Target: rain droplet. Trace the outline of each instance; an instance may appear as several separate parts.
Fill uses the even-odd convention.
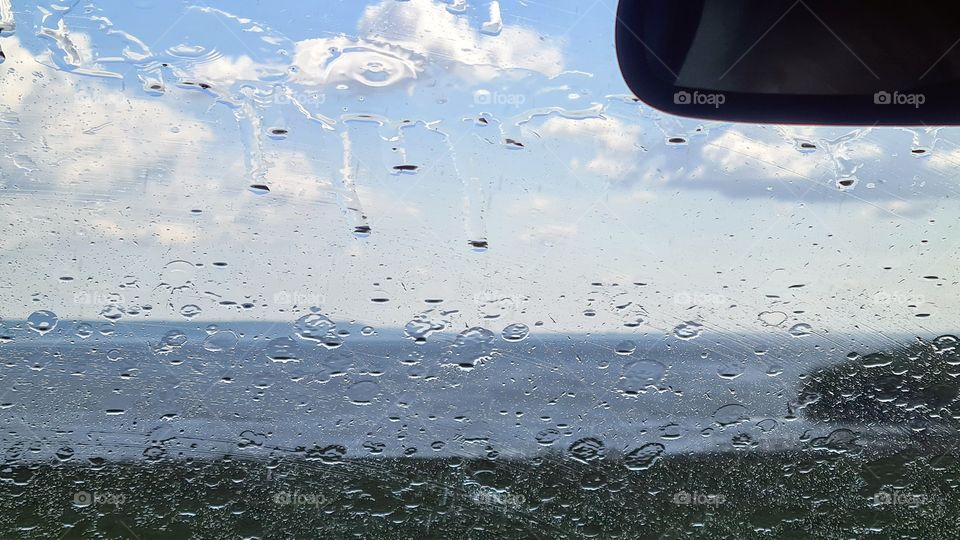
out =
[[[183,306],[180,310],[180,314],[185,318],[190,319],[200,314],[202,310],[200,307],[194,304],[188,304]]]
[[[685,429],[680,425],[676,423],[670,423],[658,428],[660,438],[666,440],[674,440],[684,437]]]
[[[204,349],[211,352],[218,352],[232,349],[238,344],[238,337],[233,331],[218,331],[208,336],[205,340],[203,344]]]
[[[375,381],[369,380],[365,380],[354,383],[347,391],[347,395],[351,403],[358,405],[370,405],[379,393],[379,386]]]
[[[182,347],[187,341],[187,336],[183,331],[177,330],[170,330],[164,334],[160,341],[160,347],[164,349],[172,349]]]
[[[58,460],[63,461],[68,461],[72,459],[75,453],[73,449],[69,447],[62,447],[56,452],[56,456]]]
[[[857,181],[857,179],[853,177],[844,177],[837,180],[837,187],[841,189],[841,190],[854,187]]]
[[[704,327],[700,324],[695,322],[688,322],[690,321],[683,323],[674,328],[673,333],[678,339],[689,340],[699,337]]]
[[[768,432],[772,431],[778,427],[779,423],[775,419],[771,418],[767,418],[757,423],[757,427],[764,432]]]
[[[768,326],[778,326],[787,320],[788,317],[786,313],[778,311],[763,311],[758,316],[759,320],[764,324]]]
[[[933,340],[932,344],[936,352],[940,353],[952,351],[955,351],[960,342],[960,338],[952,335],[942,335]]]
[[[573,459],[582,463],[589,464],[603,459],[605,455],[605,445],[601,440],[589,437],[576,440],[569,448],[569,453]]]
[[[81,339],[86,339],[90,337],[93,333],[93,328],[90,324],[86,323],[80,323],[76,328],[75,335]]]
[[[624,457],[624,463],[627,469],[635,471],[640,471],[649,469],[657,463],[665,451],[664,445],[657,443],[649,443],[633,450],[627,453]]]
[[[864,368],[872,368],[885,367],[893,363],[893,357],[883,353],[874,353],[864,356],[862,360]]]
[[[745,371],[746,363],[742,360],[728,360],[717,369],[718,376],[724,379],[732,380],[741,376]]]
[[[619,388],[621,392],[628,396],[637,396],[650,386],[659,383],[663,378],[666,372],[666,366],[659,362],[652,360],[640,360],[627,364],[623,369],[619,383]]]
[[[492,358],[492,347],[495,341],[495,335],[490,331],[481,327],[474,327],[463,331],[459,334],[447,352],[447,363],[452,363],[466,370],[472,369]]]
[[[294,324],[294,328],[296,335],[305,340],[318,341],[326,341],[335,336],[336,330],[336,324],[326,316],[316,313],[310,313],[299,318]]]
[[[195,265],[187,261],[179,260],[175,260],[165,265],[162,276],[163,282],[170,287],[175,288],[185,287],[193,282],[197,270]]]
[[[501,334],[502,339],[509,342],[518,342],[524,340],[529,334],[529,328],[526,324],[519,323],[507,325],[502,331]]]
[[[817,146],[813,143],[808,141],[804,141],[798,140],[797,143],[797,149],[802,153],[811,153],[817,150]]]
[[[746,409],[743,405],[737,404],[729,404],[721,407],[714,412],[713,418],[716,423],[721,426],[726,426],[736,424],[747,420]]]
[[[48,310],[40,310],[33,313],[28,317],[27,322],[30,329],[42,335],[54,329],[58,322],[58,318],[56,314]]]
[[[469,243],[473,250],[474,251],[479,253],[487,251],[489,246],[487,240],[470,240]]]
[[[543,446],[551,446],[560,438],[561,434],[559,430],[552,428],[543,430],[536,434],[535,439],[537,443]]]
[[[619,355],[629,355],[634,353],[637,347],[636,341],[628,340],[624,340],[617,344],[615,348],[615,353]]]
[[[267,348],[267,356],[273,361],[279,363],[298,362],[300,361],[298,353],[299,348],[294,340],[288,337],[277,337],[269,341]]]
[[[346,447],[339,445],[331,445],[323,448],[315,447],[305,452],[305,459],[308,461],[320,461],[325,464],[336,464],[341,462],[347,451]]]
[[[417,315],[409,322],[404,326],[405,334],[419,344],[425,343],[427,339],[432,333],[444,329],[444,324],[440,322],[432,320],[431,315],[431,310]]]
[[[124,315],[123,310],[118,306],[114,305],[110,305],[105,307],[100,311],[100,315],[105,318],[109,320],[114,321],[119,320]]]
[[[790,334],[796,337],[801,337],[809,335],[813,332],[811,325],[804,323],[799,323],[792,326],[789,330]]]

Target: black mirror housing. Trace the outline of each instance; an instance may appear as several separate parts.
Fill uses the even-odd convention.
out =
[[[616,48],[621,71],[629,88],[642,101],[669,114],[725,121],[823,125],[960,125],[960,3],[937,0],[918,0],[910,3],[882,0],[620,0],[616,25]]]

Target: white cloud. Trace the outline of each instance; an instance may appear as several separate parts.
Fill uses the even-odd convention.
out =
[[[221,56],[208,62],[196,64],[192,67],[192,75],[201,81],[208,83],[230,85],[240,80],[249,81],[258,81],[264,68],[254,61],[249,56],[243,55],[236,57]]]
[[[642,134],[639,125],[629,125],[620,119],[605,117],[601,118],[571,119],[560,117],[552,117],[543,123],[539,133],[546,136],[561,137],[575,141],[591,141],[594,152],[593,157],[585,162],[577,158],[571,159],[571,167],[575,170],[579,170],[603,176],[613,180],[618,180],[626,177],[637,170],[637,156],[639,152],[636,146]]]
[[[367,8],[358,24],[359,40],[344,37],[309,39],[297,43],[294,58],[299,70],[295,80],[302,83],[325,84],[356,80],[372,86],[381,86],[416,77],[423,69],[423,60],[442,65],[459,64],[473,69],[457,71],[461,76],[481,80],[497,77],[504,69],[523,69],[537,72],[554,77],[563,71],[563,57],[558,40],[544,39],[533,30],[513,25],[504,25],[498,35],[485,35],[471,25],[466,17],[448,11],[446,5],[432,0],[412,0],[405,2],[387,0]]]
[[[373,87],[382,87],[392,85],[404,80],[416,79],[423,70],[423,59],[404,48],[362,39],[358,40],[342,37],[305,39],[296,43],[294,54],[294,64],[298,67],[292,81],[300,84],[317,86],[356,82]]]
[[[574,224],[551,224],[533,228],[521,235],[524,241],[537,243],[550,243],[575,237],[578,233],[578,227]]]
[[[46,82],[42,87],[28,77],[9,77],[0,81],[0,108],[10,111],[17,119],[16,130],[24,141],[40,141],[44,143],[17,145],[17,156],[39,170],[33,177],[51,181],[61,187],[86,192],[138,177],[147,169],[168,169],[174,178],[193,178],[206,159],[202,149],[213,140],[212,130],[203,123],[188,117],[166,103],[154,98],[134,96],[104,87],[97,78],[82,78],[48,68],[41,71]],[[30,54],[20,43],[16,36],[4,40],[9,67],[23,71],[38,70]],[[74,35],[74,42],[85,42]]]
[[[378,4],[367,7],[358,23],[356,37],[340,36],[305,39],[295,43],[291,63],[297,68],[289,80],[295,83],[311,86],[327,86],[355,82],[371,87],[384,87],[419,78],[429,63],[447,67],[452,72],[468,80],[485,81],[501,76],[502,70],[517,69],[528,70],[551,76],[559,75],[565,66],[559,40],[544,38],[532,30],[514,25],[505,25],[494,16],[497,32],[474,27],[466,16],[449,10],[448,5],[434,0],[411,0],[404,2],[386,0]],[[278,73],[283,66],[259,64],[246,55],[235,57],[220,57],[190,66],[189,75],[205,81],[229,85],[242,80],[257,81],[263,73]],[[491,17],[500,13],[491,7]]]
[[[554,213],[558,208],[558,202],[555,198],[538,195],[524,198],[511,204],[508,213],[514,216],[527,216],[533,213]]]

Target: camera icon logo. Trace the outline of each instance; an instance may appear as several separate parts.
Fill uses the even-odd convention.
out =
[[[874,103],[877,105],[887,105],[892,103],[892,97],[890,93],[885,91],[880,91],[874,94]]]
[[[79,507],[84,507],[92,505],[94,501],[94,497],[92,493],[84,491],[79,491],[74,494],[74,504]]]
[[[678,105],[689,105],[692,101],[692,97],[690,93],[686,91],[679,91],[674,94],[674,103]]]
[[[874,500],[875,504],[882,505],[888,505],[892,503],[893,499],[890,493],[883,492],[879,492],[874,495]]]
[[[493,100],[492,97],[493,97],[491,92],[487,90],[478,90],[474,95],[474,101],[476,105],[491,105]]]

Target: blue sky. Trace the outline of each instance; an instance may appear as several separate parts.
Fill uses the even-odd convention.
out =
[[[199,306],[191,321],[294,320],[315,304],[332,317],[384,327],[401,326],[426,309],[456,328],[483,325],[495,331],[515,321],[548,332],[624,331],[626,322],[645,321],[631,332],[659,334],[691,320],[716,333],[787,332],[795,323],[808,323],[818,332],[894,331],[912,333],[953,329],[959,313],[956,299],[957,137],[956,128],[907,130],[735,125],[668,117],[633,101],[618,74],[612,40],[614,1],[387,0],[322,2],[184,2],[138,1],[38,3],[13,1],[16,30],[0,40],[7,59],[0,67],[0,129],[5,130],[0,167],[2,272],[0,317],[18,320],[41,308],[65,318],[99,318],[102,312],[135,320],[182,321]],[[489,249],[479,253],[468,242],[487,241]],[[269,193],[257,195],[250,185],[268,185]]]

